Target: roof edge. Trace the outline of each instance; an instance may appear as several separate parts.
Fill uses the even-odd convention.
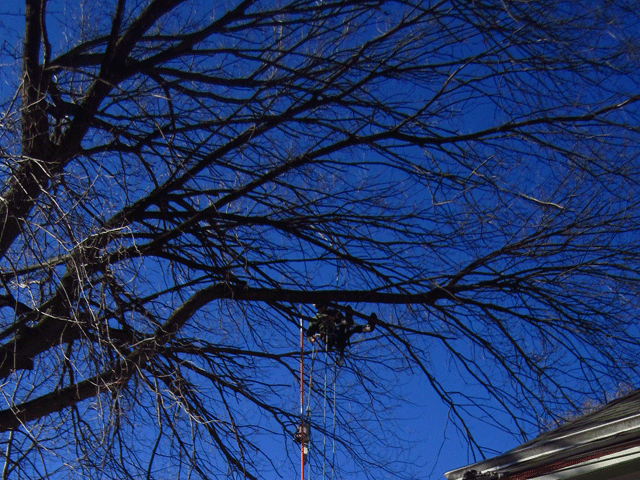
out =
[[[601,436],[593,435],[596,431],[605,430],[613,424],[622,422],[611,422],[598,428],[591,428],[575,434],[590,432],[576,439],[569,439],[572,435],[567,435],[539,444],[529,442],[525,448],[518,447],[498,456],[447,472],[443,475],[449,480],[463,480],[465,474],[473,471],[477,472],[476,476],[466,477],[481,479],[497,479],[518,472],[522,472],[538,468],[542,465],[557,461],[561,458],[572,458],[610,449],[614,445],[624,444],[628,448],[634,446],[636,442],[640,442],[640,419],[638,419],[636,425],[607,433]]]

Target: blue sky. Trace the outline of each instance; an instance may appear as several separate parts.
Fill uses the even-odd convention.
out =
[[[397,412],[399,435],[415,441],[414,447],[406,453],[405,461],[424,466],[417,478],[440,478],[444,471],[456,468],[473,461],[467,446],[451,423],[450,412],[433,390],[421,376],[416,374],[400,381],[396,394],[408,400],[408,404],[398,407]],[[23,23],[21,14],[24,10],[24,4],[17,0],[5,0],[0,7],[0,22],[5,28],[2,32],[16,32],[16,36],[7,37],[0,39],[3,45],[19,49],[19,38]],[[477,439],[487,447],[492,448],[497,452],[502,452],[518,444],[517,440],[507,433],[479,422],[474,426]],[[483,106],[479,106],[467,116],[467,121],[461,129],[471,131],[489,126],[494,112],[488,103]],[[17,63],[2,69],[0,76],[0,94],[4,97],[7,93],[7,79],[16,74]],[[285,439],[278,437],[272,442],[268,440],[267,452],[273,450],[275,459],[282,456],[277,454],[293,446],[280,445]],[[292,385],[289,394],[293,411],[297,408],[298,396],[297,385]],[[440,365],[435,357],[432,365],[435,371],[448,371],[447,359],[442,358]],[[314,443],[311,449],[320,449],[321,436],[316,431],[313,435]],[[321,398],[314,398],[311,404],[316,403],[313,415],[319,415]],[[53,20],[49,25],[52,38],[56,37],[55,32],[56,24]],[[348,404],[338,403],[338,410],[354,408]],[[339,462],[345,456],[338,446],[337,457]],[[355,473],[348,478],[355,480],[366,478]],[[58,12],[53,18],[65,20],[62,12]],[[63,39],[57,38],[61,45],[65,45]],[[272,478],[281,478],[275,472]],[[462,385],[461,390],[471,387]],[[58,46],[54,43],[54,52]]]
[[[395,388],[390,396],[396,395],[399,400],[407,400],[407,404],[400,402],[392,417],[397,423],[389,426],[391,433],[402,439],[416,442],[413,448],[402,453],[400,459],[410,465],[420,467],[415,478],[441,478],[443,472],[460,467],[473,461],[468,446],[452,424],[449,408],[445,405],[425,378],[418,372],[411,372],[412,366],[407,367],[401,376],[396,377],[397,372],[392,366],[376,365],[375,361],[385,358],[384,346],[374,342],[365,342],[354,344],[351,351],[353,355],[365,357],[369,363],[367,367],[375,371],[379,378]],[[500,181],[510,182],[508,186],[519,185],[521,195],[514,195],[514,198],[509,197],[501,207],[506,211],[525,217],[530,215],[531,225],[522,222],[533,231],[542,216],[552,209],[536,211],[535,215],[530,212],[529,205],[523,198],[531,199],[542,190],[555,188],[562,193],[564,188],[569,189],[562,181],[564,172],[560,167],[553,172],[550,166],[553,159],[549,159],[549,164],[537,161],[545,156],[536,157],[536,148],[544,149],[537,143],[528,151],[522,142],[522,151],[515,147],[512,152],[520,155],[524,158],[514,158],[506,155],[497,169],[502,175]],[[353,177],[339,179],[336,184],[367,186],[366,182],[370,177],[380,177],[372,181],[374,186],[388,185],[390,191],[397,187],[396,191],[409,197],[421,198],[420,194],[431,200],[430,193],[436,201],[440,192],[426,192],[424,185],[417,181],[413,183],[406,181],[409,186],[403,193],[398,185],[409,176],[398,170],[391,174],[384,170],[376,171],[378,162],[383,158],[374,154],[371,149],[365,154],[361,152],[363,159],[361,165],[356,165],[358,161],[345,160],[352,152],[341,152],[334,160],[344,162],[345,168]],[[452,93],[456,104],[460,102],[458,107],[463,114],[451,117],[434,126],[434,131],[440,132],[455,131],[464,134],[488,128],[504,120],[500,115],[497,100],[487,98],[482,90],[472,99],[466,98],[467,90],[460,86],[460,90]],[[497,453],[506,451],[521,442],[508,433],[515,428],[509,422],[508,417],[500,414],[500,406],[487,400],[487,409],[484,413],[472,408],[472,412],[481,417],[484,416],[486,423],[470,418],[469,423],[473,430],[477,441]],[[443,345],[435,342],[432,350],[427,350],[431,373],[452,383],[449,388],[458,392],[458,399],[466,395],[471,397],[484,395],[478,387],[474,385],[468,372],[460,372],[460,365],[452,362]],[[287,466],[296,461],[295,446],[288,436],[274,433],[273,437],[262,433],[258,436],[259,445],[276,466],[282,465]],[[21,28],[21,19],[20,12],[24,9],[23,5],[15,0],[7,0],[0,7],[0,21],[6,36],[0,40],[7,49],[19,47],[19,32]],[[308,276],[313,279],[309,283],[313,286],[320,285],[324,288],[342,288],[358,275],[349,276],[349,272],[341,272],[339,263],[331,259],[327,260],[323,258],[323,264],[314,268],[318,269]],[[354,387],[360,379],[347,373],[341,373],[335,385],[341,395],[337,407],[337,413],[347,419],[362,416],[370,420],[376,417],[376,412],[359,412],[360,405],[355,402],[349,402],[350,389]],[[492,150],[494,146],[490,140],[478,147],[482,152],[475,151],[471,147],[466,152],[462,146],[457,157],[447,158],[447,147],[443,147],[443,158],[435,159],[441,161],[438,167],[443,179],[449,180],[457,175],[457,160],[466,159],[466,155],[482,158],[485,151],[488,158],[492,158],[501,152],[499,146]],[[275,379],[276,383],[281,382],[280,389],[273,395],[292,412],[297,412],[299,399],[296,381],[285,372],[274,369],[270,374],[274,376],[283,375]],[[146,287],[150,291],[164,281],[171,287],[171,281],[164,269],[166,264],[141,261],[136,267],[148,274]],[[475,245],[477,251],[470,252],[460,249],[456,252],[456,246],[452,246],[449,257],[441,261],[450,265],[459,266],[471,261],[474,257],[490,251],[490,247],[478,240]],[[292,152],[307,145],[296,145],[292,138],[298,139],[303,134],[301,130],[308,127],[302,121],[300,126],[291,127],[291,138],[285,138],[280,132],[271,138],[273,150],[281,153],[290,147]],[[467,196],[473,199],[473,205],[491,212],[493,197],[482,188],[475,189],[466,186],[455,193],[461,198]],[[278,327],[284,330],[289,329],[284,337],[272,341],[284,352],[291,351],[297,343],[297,331],[291,321],[279,321]],[[365,304],[358,307],[364,312],[369,312],[375,308],[382,319],[390,324],[402,324],[403,310],[383,307],[373,307]],[[391,98],[395,95],[403,99],[409,99],[413,93],[420,99],[418,88],[411,92],[404,91],[402,81],[395,84],[388,83],[377,92],[387,95]],[[0,74],[0,95],[3,99],[8,95],[7,83],[16,73],[20,63],[8,61]],[[90,175],[100,171],[106,171],[118,163],[118,159],[106,155],[98,169],[92,165],[86,167],[79,162],[71,167]],[[516,255],[515,259],[509,257],[505,261],[498,260],[490,266],[505,273],[527,267],[526,260],[521,260]],[[64,40],[56,28],[55,20],[66,21],[65,12],[74,12],[71,10],[53,12],[50,34],[54,40],[54,56],[58,46],[64,46]],[[397,152],[407,153],[407,158],[426,158],[424,165],[430,166],[429,155],[438,150],[434,148],[431,152],[426,152],[428,147],[415,149],[413,145],[405,149],[398,147]],[[268,162],[261,158],[254,158],[241,152],[242,164],[248,172],[252,168],[267,168]],[[133,192],[143,194],[150,188],[151,182],[147,180],[138,183],[129,191],[122,189],[122,198],[114,198],[114,204],[126,197],[125,193]],[[117,181],[128,181],[130,172],[123,168],[120,177],[107,177],[114,182],[111,186],[105,183],[105,190],[120,191]],[[461,353],[475,359],[475,355],[483,356],[471,342],[465,345],[462,339],[454,339],[461,344]],[[204,322],[208,315],[215,320],[217,314],[222,318],[222,308],[212,308],[203,312],[199,320]],[[338,446],[336,454],[338,461],[343,463],[346,470],[351,469],[346,452]],[[322,399],[315,394],[312,400],[314,418],[318,419],[321,409]],[[251,339],[251,328],[245,325],[243,331],[239,326],[239,331],[229,333],[230,338],[236,335],[240,338],[244,335]],[[246,342],[261,349],[263,345],[270,345],[271,338],[264,339],[258,338]],[[486,217],[486,224],[469,226],[471,230],[487,228],[491,232],[491,222],[497,222],[496,218]],[[457,221],[465,212],[466,205],[459,206],[455,205],[450,207]],[[274,425],[263,419],[257,414],[250,412],[246,416],[253,418],[259,417],[256,421],[263,422],[265,430],[274,429]],[[152,426],[145,427],[141,422],[140,437],[149,436],[151,442],[154,432]],[[368,439],[364,437],[348,439],[346,431],[341,438],[347,443],[368,443]],[[383,429],[373,428],[369,431],[359,430],[359,434],[373,436],[385,434]],[[504,237],[491,236],[478,238],[491,243],[508,242]],[[319,450],[323,435],[313,432],[314,448]],[[506,227],[502,232],[506,238],[506,231],[515,237],[522,232],[517,231],[520,224],[513,226],[513,231]],[[470,178],[474,176],[481,177],[485,173],[480,165],[469,174]],[[469,49],[468,56],[476,53],[472,46],[464,46],[452,45],[453,52],[460,48]],[[347,477],[356,480],[362,480],[366,478],[356,470]],[[203,185],[207,186],[208,179],[201,181],[197,178],[193,183],[194,189]],[[255,209],[258,213],[263,206],[257,202],[252,205],[247,204],[247,210]],[[489,74],[487,79],[478,83],[484,88],[494,81]],[[406,249],[407,255],[416,255],[421,246]],[[265,266],[263,272],[276,275],[278,269]],[[155,99],[159,103],[149,107],[150,103],[144,107],[154,108],[158,105],[163,105],[164,98],[157,100],[160,96],[156,94]],[[289,100],[274,99],[273,109],[282,108],[277,101],[285,102]],[[492,378],[497,384],[508,383],[510,379]],[[485,373],[489,376],[498,371],[489,365]],[[317,370],[314,377],[315,382],[322,381],[321,371]],[[109,113],[120,113],[124,110],[116,110],[123,105],[116,104]],[[530,189],[526,181],[535,177],[538,183],[534,183]],[[312,256],[314,247],[308,246],[304,253]],[[236,406],[238,409],[247,408],[239,399]],[[267,478],[282,478],[277,471]],[[277,141],[288,140],[293,145],[283,145]],[[294,261],[299,252],[293,249],[291,254]],[[358,168],[358,174],[362,178],[355,178],[355,164]],[[304,310],[308,315],[313,313],[309,306]],[[300,278],[307,275],[306,271],[299,271]],[[329,382],[329,392],[331,393],[334,382]],[[308,179],[300,175],[301,182],[308,182]],[[426,312],[424,321],[432,321]],[[481,271],[475,281],[488,271]],[[464,318],[464,313],[459,313],[452,307],[456,314]],[[196,333],[191,332],[196,338],[198,326],[193,326]],[[335,264],[337,272],[327,266]],[[380,411],[381,418],[390,413]],[[552,84],[540,86],[542,91]],[[496,191],[504,193],[500,184]],[[379,232],[372,227],[372,236]],[[206,195],[202,195],[202,203],[207,200]],[[503,304],[509,307],[509,298]],[[375,398],[369,403],[375,406]],[[296,283],[288,277],[287,282]],[[67,8],[74,3],[68,1]],[[556,184],[556,177],[562,177]],[[108,180],[100,180],[96,185]],[[375,205],[375,197],[370,203]],[[290,364],[294,364],[295,360],[289,360]],[[459,381],[459,385],[455,384],[455,378]],[[585,189],[592,184],[586,183]],[[426,92],[430,86],[424,86]],[[284,239],[280,245],[286,245]],[[389,441],[395,441],[391,435]],[[515,326],[516,333],[521,333]],[[393,478],[392,473],[386,478]],[[162,469],[160,462],[157,468]],[[226,108],[221,106],[220,112]],[[494,423],[494,427],[486,424]],[[97,208],[104,207],[101,203]],[[301,128],[296,133],[295,128]],[[473,236],[473,230],[468,235]],[[318,247],[318,253],[323,250]],[[439,259],[433,259],[435,264]],[[433,319],[435,325],[438,319]],[[370,125],[371,130],[376,127]],[[571,148],[567,144],[567,151]],[[451,147],[453,151],[458,147]],[[510,96],[510,101],[515,101]],[[229,319],[234,317],[229,314]],[[469,322],[474,322],[472,317]],[[467,64],[464,68],[470,68]],[[259,162],[265,161],[264,165]],[[450,199],[442,197],[447,201]],[[346,124],[347,120],[342,119]]]

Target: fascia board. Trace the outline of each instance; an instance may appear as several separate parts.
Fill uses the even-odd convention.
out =
[[[449,480],[460,480],[466,471],[473,470],[487,474],[516,469],[520,470],[533,468],[537,465],[554,462],[558,457],[574,455],[603,448],[618,443],[624,443],[640,437],[640,414],[602,424],[557,436],[553,436],[551,432],[542,435],[543,441],[536,439],[496,457],[447,472],[443,475]]]
[[[541,476],[531,477],[527,480],[563,480],[578,479],[579,477],[588,478],[593,478],[589,475],[595,475],[600,471],[608,469],[622,464],[640,460],[640,445],[626,450],[607,455],[575,465],[567,467],[545,474]],[[605,472],[603,472],[596,478],[605,478],[600,476]],[[608,475],[606,478],[615,478]],[[640,477],[640,471],[637,475]]]

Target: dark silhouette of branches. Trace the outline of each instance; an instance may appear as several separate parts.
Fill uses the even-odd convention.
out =
[[[640,263],[638,10],[632,1],[359,1],[208,2],[175,0],[83,2],[26,0],[23,13],[0,20],[3,31],[0,136],[0,313],[0,440],[5,456],[3,478],[79,477],[134,478],[262,478],[265,471],[296,472],[297,447],[292,437],[297,423],[298,321],[312,319],[317,302],[352,311],[360,325],[378,313],[375,333],[354,335],[336,380],[336,405],[353,404],[358,412],[337,408],[335,432],[313,416],[313,430],[336,438],[344,457],[323,459],[346,475],[352,468],[374,478],[391,471],[396,478],[412,478],[415,461],[403,455],[410,441],[390,428],[403,410],[399,384],[421,376],[443,402],[474,455],[483,455],[482,438],[474,436],[471,419],[484,418],[523,437],[562,416],[636,381],[638,362],[638,287]],[[315,355],[315,370],[333,372],[333,353]],[[313,398],[324,396],[322,384],[310,377]]]

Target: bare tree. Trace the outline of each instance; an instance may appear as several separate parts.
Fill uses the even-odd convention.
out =
[[[213,2],[169,0],[78,2],[70,0],[25,0],[23,25],[13,14],[2,16],[2,97],[0,230],[1,328],[0,363],[3,478],[258,478],[273,468],[265,437],[288,453],[293,476],[297,455],[292,436],[299,415],[295,399],[299,320],[314,316],[313,302],[353,308],[356,322],[362,323],[377,311],[380,320],[374,333],[355,337],[336,379],[337,405],[355,404],[357,409],[338,408],[336,431],[315,420],[314,428],[335,436],[348,460],[341,463],[376,478],[387,469],[397,477],[413,475],[400,451],[406,444],[389,430],[398,396],[393,386],[411,374],[423,376],[450,409],[453,420],[478,455],[483,453],[467,422],[500,409],[523,436],[561,411],[579,407],[587,396],[601,397],[621,383],[634,384],[638,365],[638,287],[640,264],[638,8],[629,0],[482,0],[464,1],[306,0]],[[315,370],[332,369],[332,353],[315,355]]]

